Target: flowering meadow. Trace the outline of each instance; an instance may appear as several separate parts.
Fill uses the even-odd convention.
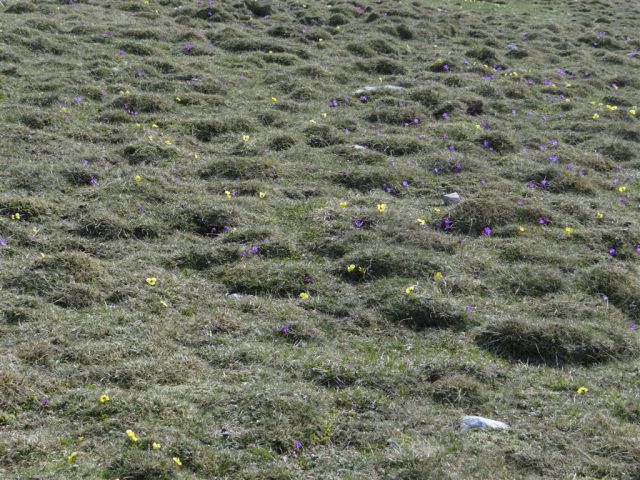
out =
[[[0,479],[274,479],[640,479],[640,41],[640,7],[634,1],[467,0],[1,0],[0,17]],[[478,415],[508,423],[509,430],[460,432],[462,415]]]

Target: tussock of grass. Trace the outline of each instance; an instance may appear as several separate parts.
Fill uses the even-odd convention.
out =
[[[611,326],[603,327],[585,322],[573,323],[536,320],[507,319],[484,325],[478,333],[476,338],[479,345],[498,355],[512,359],[535,364],[541,363],[556,366],[567,364],[592,364],[625,359],[637,356],[638,350],[637,338],[632,337],[624,330]]]

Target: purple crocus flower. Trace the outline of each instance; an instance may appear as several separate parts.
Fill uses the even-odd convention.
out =
[[[289,325],[285,325],[280,329],[280,333],[285,334],[285,335],[290,333],[290,327]]]
[[[313,278],[309,276],[305,276],[303,279],[303,283],[305,284],[309,284],[314,283],[314,279]]]
[[[299,450],[301,449],[303,445],[301,441],[300,440],[296,440],[294,443],[294,446],[295,450]]]
[[[445,217],[442,222],[442,225],[445,231],[447,231],[451,230],[453,222],[452,221],[449,217]]]
[[[403,182],[402,180],[402,185],[404,188],[408,188],[409,186],[409,182],[405,180]],[[640,248],[640,245],[639,246]]]
[[[615,247],[611,246],[610,248],[609,246],[608,252],[610,256],[615,257],[617,253],[617,251]]]
[[[145,77],[145,72],[141,70],[138,70],[135,75],[137,77],[135,78],[140,78]]]
[[[362,103],[366,103],[368,101],[368,97],[365,95],[361,95],[359,98],[360,102]]]
[[[629,328],[634,330],[638,329],[638,326],[636,322],[632,322],[629,324]]]
[[[546,188],[549,184],[549,182],[545,177],[540,183],[543,188]]]
[[[469,304],[467,304],[466,307],[466,311],[470,313],[473,312],[474,308],[473,305]]]
[[[549,158],[550,161],[555,163],[556,162],[558,161],[558,156],[556,155],[551,155]]]
[[[259,253],[259,248],[258,246],[254,246],[251,248],[251,252],[256,255]]]
[[[98,179],[95,177],[91,177],[89,184],[93,186],[97,186],[98,184]]]
[[[363,221],[359,219],[355,219],[353,222],[353,225],[358,229],[363,227]]]
[[[461,172],[463,168],[461,164],[457,163],[454,167],[454,171],[455,173],[459,173]]]
[[[491,228],[487,226],[482,229],[481,234],[485,236],[489,236],[492,234],[492,230]]]
[[[241,257],[247,257],[248,255],[249,254],[245,251],[242,251],[240,254]]]
[[[639,254],[640,254],[640,244],[637,244],[635,247],[635,252]]]
[[[450,117],[448,113],[446,112],[445,111],[442,115],[443,120],[449,120]]]
[[[525,200],[520,200],[522,199],[516,201],[516,203],[517,206],[523,206],[525,202],[523,201]]]
[[[8,248],[8,241],[6,239],[2,238],[0,238],[0,247],[7,248]]]
[[[45,407],[49,406],[49,402],[50,403],[48,398],[45,398],[41,400],[41,405]]]
[[[72,100],[74,103],[78,104],[82,102],[83,98],[81,97],[73,97]]]
[[[183,47],[183,51],[187,54],[191,53],[193,49],[193,45],[192,44],[188,44]]]
[[[329,105],[331,108],[335,108],[339,106],[338,105],[337,99],[332,99],[331,101],[330,99]]]

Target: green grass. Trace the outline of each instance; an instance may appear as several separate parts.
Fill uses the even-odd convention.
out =
[[[0,472],[1,478],[100,479],[364,479],[485,478],[633,479],[639,477],[640,397],[638,392],[640,296],[639,67],[638,8],[633,2],[471,1],[460,0],[352,2],[148,0],[3,0],[0,10],[0,346]],[[461,415],[481,415],[510,423],[510,431],[459,433]],[[445,207],[441,195],[456,191],[463,202]]]

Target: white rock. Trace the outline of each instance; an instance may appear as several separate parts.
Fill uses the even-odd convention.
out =
[[[355,150],[366,150],[367,148],[368,147],[361,145],[357,145],[357,144],[353,146]]]
[[[373,93],[381,91],[401,91],[405,90],[404,87],[397,86],[393,85],[384,85],[380,86],[366,86],[356,90],[353,93],[353,95],[361,95],[367,93]]]
[[[452,205],[460,203],[460,197],[458,193],[457,192],[453,192],[453,193],[442,195],[442,199],[445,205]]]
[[[478,416],[462,416],[461,428],[462,432],[464,432],[473,429],[500,429],[505,430],[510,428],[506,423]]]

